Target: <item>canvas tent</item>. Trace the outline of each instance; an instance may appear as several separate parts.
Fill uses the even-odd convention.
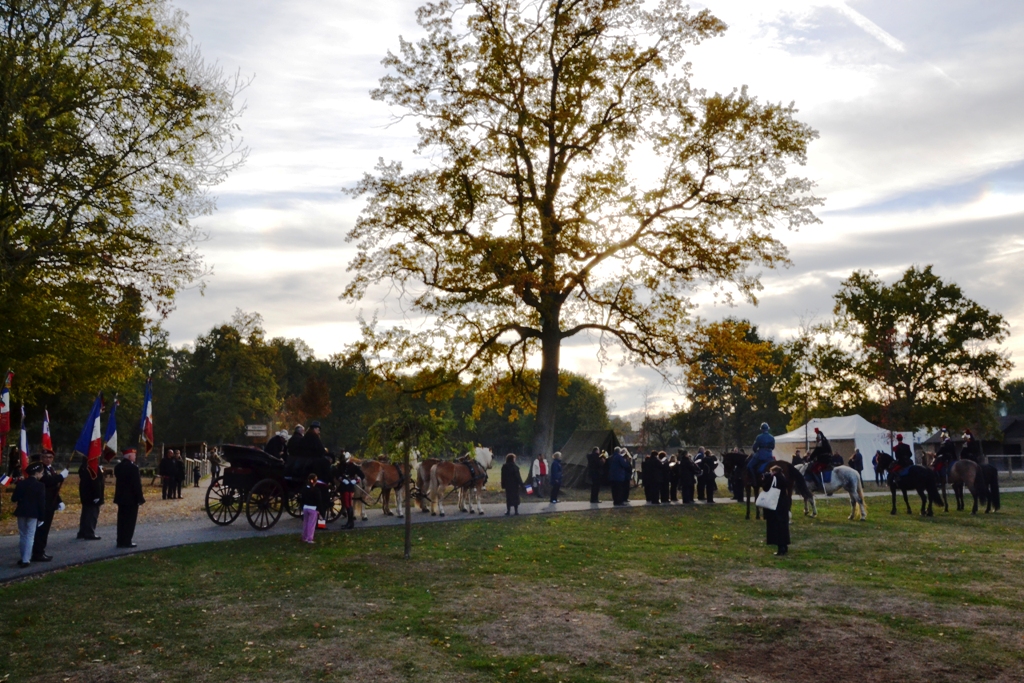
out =
[[[589,487],[590,481],[587,471],[587,456],[593,448],[597,447],[610,454],[612,450],[620,445],[615,433],[611,430],[576,430],[560,450],[563,464],[563,488],[573,487],[578,488]]]
[[[790,461],[798,448],[804,456],[808,452],[804,444],[809,442],[810,448],[814,448],[815,434],[814,429],[819,428],[829,440],[834,452],[840,454],[846,463],[853,454],[855,449],[860,449],[864,462],[863,478],[874,479],[874,471],[871,465],[871,460],[876,451],[891,453],[896,434],[875,425],[858,415],[840,417],[826,418],[815,418],[794,431],[775,437],[776,443],[775,458]],[[905,442],[914,448],[914,432],[903,432]]]

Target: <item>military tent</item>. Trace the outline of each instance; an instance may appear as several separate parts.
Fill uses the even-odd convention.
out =
[[[580,488],[590,487],[590,480],[587,471],[588,465],[587,456],[593,448],[597,447],[610,454],[612,450],[620,445],[615,433],[609,429],[602,430],[576,430],[560,450],[564,469],[563,480],[563,488],[575,487]]]

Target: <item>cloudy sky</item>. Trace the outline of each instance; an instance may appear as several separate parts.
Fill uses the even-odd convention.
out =
[[[779,340],[791,336],[802,320],[827,318],[838,283],[856,269],[871,269],[890,281],[911,264],[933,264],[941,277],[958,282],[970,297],[1008,317],[1016,376],[1024,373],[1024,49],[1024,3],[1014,0],[720,0],[706,5],[730,26],[725,36],[702,44],[690,53],[698,85],[723,92],[745,84],[762,99],[797,103],[801,118],[820,132],[804,174],[814,179],[827,202],[818,212],[823,224],[784,236],[794,267],[764,274],[760,305],[730,309],[706,305],[699,313],[706,318],[747,316]],[[200,221],[210,237],[201,248],[212,271],[202,295],[196,288],[185,293],[166,324],[174,344],[186,343],[239,310],[261,313],[271,336],[301,337],[324,357],[355,341],[359,313],[370,316],[387,302],[367,300],[355,307],[337,299],[347,280],[346,266],[355,251],[343,240],[362,204],[341,194],[380,158],[411,159],[415,138],[409,125],[389,126],[390,110],[367,95],[384,71],[379,62],[401,35],[413,39],[420,34],[413,17],[420,0],[288,0],[177,0],[205,57],[254,80],[244,94],[248,106],[240,125],[251,154],[246,165],[218,189],[218,212]],[[644,388],[665,408],[682,398],[649,370],[596,364],[593,342],[578,338],[563,354],[567,367],[599,378],[618,412],[629,413],[641,405]]]

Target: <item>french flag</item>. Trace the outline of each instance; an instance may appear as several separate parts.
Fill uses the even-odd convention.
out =
[[[48,450],[52,452],[53,448],[50,430],[50,423],[48,414],[48,410],[44,409],[44,416],[42,428],[42,436],[41,447],[44,451]]]
[[[146,455],[150,453],[154,444],[154,439],[152,397],[152,380],[148,379],[146,384],[142,414],[139,427],[140,441]]]
[[[27,471],[29,464],[29,460],[27,436],[27,431],[25,423],[25,411],[24,404],[21,405],[21,420],[19,446],[22,476],[27,478]]]
[[[100,415],[102,408],[102,391],[96,398],[79,438],[76,443],[74,452],[85,459],[89,470],[93,477],[98,476],[99,468],[99,459],[103,449],[103,442],[100,421]]]
[[[118,445],[116,419],[116,410],[119,404],[115,396],[115,399],[111,409],[106,431],[104,435],[103,444],[103,459],[108,462],[117,455]]]

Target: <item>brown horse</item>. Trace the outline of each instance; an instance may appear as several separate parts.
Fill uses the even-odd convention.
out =
[[[415,495],[422,512],[430,512],[430,500],[428,495],[431,471],[434,466],[442,462],[439,458],[429,458],[422,461],[417,468],[417,478]]]
[[[393,516],[390,506],[390,493],[394,491],[398,516],[403,517],[402,498],[404,491],[404,486],[408,473],[403,464],[393,464],[376,460],[364,460],[357,463],[362,471],[365,483],[363,488],[368,494],[375,488],[380,488],[383,514]]]
[[[989,489],[983,467],[973,460],[967,459],[957,459],[952,449],[946,448],[936,455],[927,454],[924,459],[926,465],[931,465],[941,483],[944,511],[948,512],[948,498],[946,490],[947,481],[952,485],[956,501],[957,511],[965,510],[964,487],[970,491],[973,501],[972,514],[977,514],[980,502],[987,503],[986,513],[991,510],[992,502],[989,498]]]
[[[746,464],[750,457],[741,452],[730,452],[722,456],[725,476],[733,482],[733,496],[739,502],[746,501],[746,519],[750,520],[751,502],[760,490],[760,481],[755,479]],[[816,516],[817,512],[813,504],[813,496],[803,476],[790,462],[782,460],[772,460],[767,467],[778,465],[783,468],[783,474],[788,483],[788,491],[792,499],[794,491],[804,500],[805,515]],[[761,508],[754,506],[755,512],[755,519],[761,520]],[[807,506],[810,500],[810,512]]]
[[[431,516],[445,516],[443,504],[444,492],[450,486],[460,490],[459,509],[463,512],[472,512],[472,492],[476,491],[477,501],[477,512],[483,516],[481,497],[483,488],[487,480],[487,470],[491,467],[492,457],[490,449],[477,449],[475,460],[471,460],[469,452],[460,462],[441,462],[433,466],[430,477],[430,485],[428,492],[431,504]],[[464,505],[465,500],[469,501],[468,510]]]

